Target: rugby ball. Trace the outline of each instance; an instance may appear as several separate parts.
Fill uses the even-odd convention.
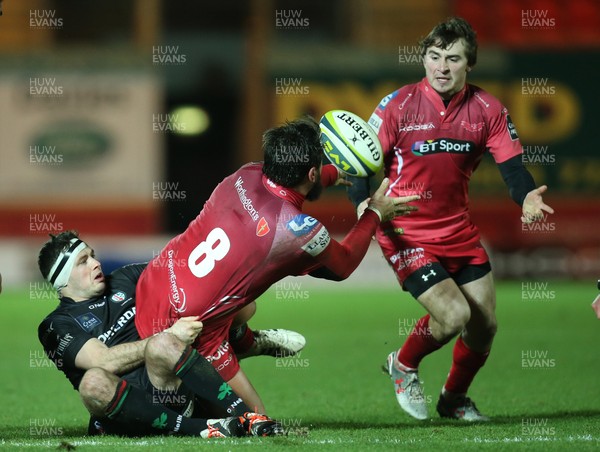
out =
[[[383,155],[382,148],[376,133],[365,121],[354,113],[342,110],[331,110],[324,114],[320,121],[321,141],[327,158],[340,170],[350,175],[358,177],[370,177],[380,171],[383,165]]]

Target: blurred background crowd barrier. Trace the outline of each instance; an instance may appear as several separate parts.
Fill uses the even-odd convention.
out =
[[[218,2],[142,0],[102,2],[91,0],[4,0],[0,26],[0,269],[6,286],[24,284],[38,277],[35,263],[37,252],[49,233],[75,228],[92,240],[107,268],[157,255],[168,237],[179,233],[196,216],[217,182],[247,161],[261,160],[261,134],[266,128],[307,113],[318,119],[328,109],[349,109],[367,119],[381,98],[404,84],[417,82],[424,74],[417,42],[438,22],[453,14],[467,18],[479,34],[479,60],[468,81],[494,93],[508,108],[523,144],[523,160],[539,184],[549,185],[546,201],[557,211],[534,226],[521,226],[519,208],[513,203],[490,155],[485,157],[471,182],[472,212],[492,255],[497,277],[541,276],[584,279],[600,276],[600,155],[597,135],[599,88],[596,71],[600,66],[600,3],[596,0],[505,0],[497,3],[480,0],[288,0],[222,0]],[[344,234],[356,218],[342,188],[334,188],[306,209],[323,221],[334,234]]]

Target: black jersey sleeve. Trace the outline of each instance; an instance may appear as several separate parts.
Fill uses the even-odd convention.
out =
[[[85,343],[94,337],[84,331],[76,324],[74,320],[67,316],[58,315],[54,315],[46,318],[38,327],[38,337],[48,358],[70,379],[76,389],[77,387],[75,381],[79,381],[81,377],[80,375],[83,371],[77,368],[75,364],[75,358]]]
[[[349,198],[356,208],[359,204],[370,196],[370,178],[361,178],[350,176],[348,176],[348,180],[352,182],[352,186],[348,187],[347,190],[348,196]]]
[[[136,263],[126,265],[118,269],[111,273],[112,282],[121,285],[130,285],[135,288],[137,282],[148,263]]]
[[[532,176],[522,163],[521,155],[517,155],[499,164],[498,165],[501,174],[509,190],[510,196],[518,205],[522,206],[526,195],[532,190],[536,188],[534,180]]]

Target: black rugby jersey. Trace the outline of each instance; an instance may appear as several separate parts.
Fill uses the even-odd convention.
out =
[[[38,328],[38,337],[44,348],[46,354],[67,377],[76,390],[86,370],[75,367],[75,356],[89,339],[96,338],[110,347],[118,344],[136,341],[140,339],[134,323],[135,309],[135,291],[137,282],[147,263],[127,265],[116,270],[106,277],[106,287],[104,295],[80,302],[76,302],[66,297],[60,298],[59,306],[42,321]]]

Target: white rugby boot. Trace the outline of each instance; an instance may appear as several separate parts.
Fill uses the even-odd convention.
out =
[[[254,343],[247,352],[237,354],[237,359],[242,359],[254,356],[260,356],[264,355],[271,356],[278,358],[292,357],[304,348],[307,340],[300,334],[293,331],[282,329],[253,330],[254,338]]]
[[[396,362],[397,350],[388,355],[387,361],[383,368],[384,371],[390,375],[395,391],[396,398],[401,408],[411,416],[419,420],[423,420],[428,418],[426,402],[418,375],[418,371],[405,371],[398,368]]]

